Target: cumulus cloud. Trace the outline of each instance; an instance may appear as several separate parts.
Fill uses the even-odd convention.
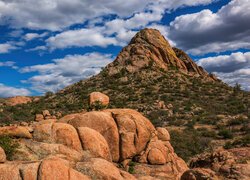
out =
[[[40,65],[31,66],[22,68],[20,71],[22,73],[37,72],[38,74],[28,79],[27,81],[22,81],[25,83],[29,83],[32,85],[33,89],[39,92],[56,91],[61,89],[80,80],[87,78],[100,72],[101,68],[103,67],[112,61],[113,57],[109,54],[89,53],[90,54],[78,55],[69,55],[61,59],[54,59],[52,63]]]
[[[200,59],[197,64],[203,67],[207,70],[207,71],[212,72],[225,82],[233,86],[237,83],[241,84],[244,89],[246,90],[250,90],[250,52],[243,53],[241,52],[236,52],[238,53],[233,53],[230,55],[223,55],[215,57],[211,57]]]
[[[98,46],[105,47],[108,45],[112,45],[110,44],[116,45],[117,43],[116,39],[112,37],[106,37],[102,34],[100,29],[99,28],[96,28],[92,29],[86,29],[72,30],[66,31],[56,35],[56,36],[48,38],[46,41],[47,42],[47,46],[51,49],[61,49],[71,47],[79,47],[94,46]]]
[[[31,94],[32,93],[28,90],[24,88],[18,88],[7,86],[1,83],[0,84],[0,97],[4,98],[8,97],[17,96],[27,96]]]
[[[148,3],[152,2],[152,0],[129,0],[122,2],[122,4],[120,0],[104,0],[101,2],[97,0],[41,0],[37,1],[31,0],[10,0],[12,1],[0,0],[0,24],[8,24],[16,28],[21,28],[23,27],[31,29],[46,29],[54,31],[57,30],[61,30],[74,24],[82,23],[93,18],[105,15],[114,14],[124,17],[125,16],[129,16],[135,12],[143,10]]]
[[[0,44],[0,54],[7,53],[8,53],[12,50],[17,49],[18,48],[11,43],[7,42],[7,43]]]
[[[116,1],[112,1],[108,4],[117,10],[113,13],[118,16],[114,19],[107,19],[100,17],[90,19],[87,23],[86,27],[80,29],[76,29],[64,31],[57,34],[47,39],[46,46],[50,49],[60,49],[72,47],[99,46],[104,47],[110,45],[115,45],[124,46],[135,34],[138,30],[142,28],[147,27],[151,24],[160,21],[165,13],[165,9],[169,10],[184,6],[194,6],[203,4],[207,4],[212,2],[215,0],[201,0],[197,1],[189,0],[184,2],[182,1],[178,1],[177,4],[172,2],[172,0],[165,0],[155,1],[147,0],[144,5],[141,5],[140,8],[131,8],[135,9],[129,13],[123,13],[123,11],[118,11],[119,7],[117,7]],[[143,4],[143,2],[133,1],[132,0],[125,3],[123,7],[129,6],[129,4]],[[92,3],[96,3],[91,1],[88,5],[89,7]],[[38,48],[33,48],[34,50]]]
[[[48,34],[48,32],[45,32],[40,34],[36,33],[28,33],[24,35],[23,39],[27,40],[25,41],[30,41],[35,39],[39,39],[47,36]]]
[[[178,17],[170,24],[169,31],[169,36],[177,45],[190,53],[195,55],[204,54],[211,52],[221,52],[231,50],[236,50],[240,48],[250,49],[250,0],[232,0],[230,3],[221,8],[218,12],[214,13],[210,10],[204,10],[200,12],[192,14],[183,15]]]

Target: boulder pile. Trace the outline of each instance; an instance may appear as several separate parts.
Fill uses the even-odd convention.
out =
[[[0,148],[0,179],[8,180],[19,179],[71,179],[129,179],[179,179],[183,173],[188,169],[184,161],[175,154],[170,142],[170,136],[168,132],[165,128],[155,128],[148,119],[135,110],[129,109],[106,109],[106,110],[86,112],[68,115],[60,119],[46,118],[51,116],[48,111],[43,111],[41,120],[33,122],[25,127],[20,126],[14,127],[1,127],[0,132],[5,132],[5,135],[10,135],[13,137],[18,137],[19,146],[17,151],[13,156],[11,161],[6,161],[6,157],[3,150]],[[11,128],[15,129],[12,132]]]

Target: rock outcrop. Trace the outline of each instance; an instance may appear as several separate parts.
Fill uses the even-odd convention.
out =
[[[24,96],[18,96],[14,97],[8,98],[5,100],[5,104],[9,106],[15,106],[21,104],[25,104],[31,102],[32,102],[32,98]]]
[[[215,76],[211,77],[203,68],[198,66],[185,52],[181,50],[176,48],[172,48],[168,41],[161,34],[158,30],[154,29],[148,29],[146,28],[137,33],[130,42],[128,46],[124,47],[123,49],[114,61],[105,68],[108,72],[110,76],[118,73],[125,72],[131,73],[138,72],[146,68],[150,68],[161,69],[166,71],[171,70],[178,70],[178,71],[191,76],[199,76],[213,81],[217,80]]]
[[[175,180],[181,177],[182,173],[188,170],[187,166],[184,161],[175,154],[171,145],[169,142],[170,138],[168,131],[163,128],[155,128],[150,121],[135,110],[127,109],[106,109],[106,110],[81,113],[67,116],[59,120],[51,119],[32,123],[27,127],[16,126],[13,132],[9,133],[10,127],[5,127],[5,135],[9,135],[20,138],[18,140],[19,146],[11,161],[6,161],[4,155],[4,151],[0,151],[0,179],[8,180],[15,179],[22,179],[26,180],[33,179],[67,179],[71,180],[80,179],[102,179],[127,180],[151,178],[165,179],[166,178]],[[26,130],[29,136],[18,131],[20,128]],[[49,113],[44,111],[43,117],[46,117]],[[34,129],[29,133],[28,128]]]
[[[245,147],[243,148],[235,148],[228,150],[219,149],[214,151],[210,153],[205,153],[198,156],[194,158],[190,161],[190,168],[194,168],[187,171],[183,174],[181,179],[183,180],[204,179],[232,179],[245,180],[249,179],[250,175],[250,165],[248,161],[249,161],[250,155],[250,149],[249,147]]]

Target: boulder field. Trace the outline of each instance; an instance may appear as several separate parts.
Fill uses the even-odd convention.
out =
[[[174,153],[174,150],[169,142],[170,138],[168,131],[164,128],[155,128],[148,119],[135,110],[129,109],[108,109],[100,111],[93,111],[67,115],[58,120],[56,119],[46,119],[31,123],[25,126],[6,126],[0,128],[1,135],[6,135],[18,138],[19,147],[17,151],[13,156],[11,161],[6,160],[6,157],[2,148],[0,148],[0,180],[17,180],[21,179],[26,180],[39,179],[50,180],[65,179],[69,180],[86,179],[110,179],[115,180],[130,179],[179,179],[184,172],[188,170],[186,163]]]

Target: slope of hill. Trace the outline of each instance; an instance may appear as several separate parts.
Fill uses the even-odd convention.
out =
[[[38,101],[22,105],[2,107],[3,111],[0,114],[0,123],[4,124],[16,121],[29,121],[33,120],[34,115],[42,110],[47,109],[56,114],[59,112],[63,115],[89,109],[88,104],[88,95],[94,91],[99,91],[107,94],[110,98],[110,108],[130,108],[138,110],[151,120],[154,125],[159,126],[167,126],[174,140],[172,143],[175,148],[177,153],[186,160],[196,154],[202,152],[209,147],[211,140],[214,147],[226,145],[226,147],[249,145],[249,107],[250,93],[242,91],[239,86],[231,87],[217,79],[214,75],[207,73],[203,68],[196,65],[187,54],[176,48],[172,48],[165,38],[161,35],[159,31],[151,29],[145,29],[137,33],[128,46],[124,47],[116,59],[106,67],[97,75],[72,85],[54,94],[48,93]]]

